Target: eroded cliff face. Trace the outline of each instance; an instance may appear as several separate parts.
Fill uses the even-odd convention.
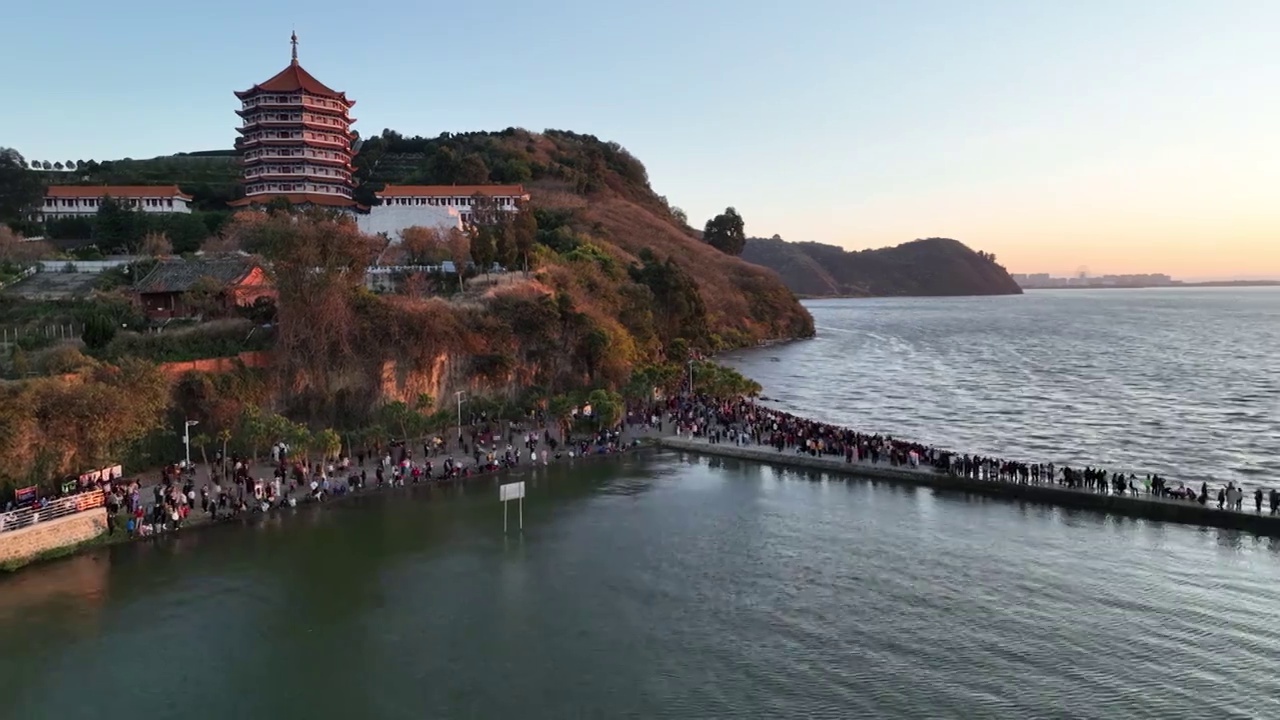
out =
[[[439,353],[426,363],[411,363],[400,360],[383,361],[378,388],[379,397],[374,399],[375,404],[399,401],[412,405],[423,393],[434,398],[439,408],[453,401],[455,393],[460,391],[470,396],[483,396],[514,399],[534,384],[537,368],[529,365],[518,365],[509,371],[495,377],[488,377],[474,373],[472,357],[448,353]]]

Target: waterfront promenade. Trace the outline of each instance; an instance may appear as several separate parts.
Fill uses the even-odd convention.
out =
[[[658,444],[669,449],[744,460],[781,466],[932,488],[940,491],[972,494],[1086,509],[1162,521],[1242,530],[1262,535],[1280,537],[1280,515],[1270,515],[1266,509],[1256,513],[1250,504],[1246,510],[1219,509],[1213,504],[1202,505],[1196,501],[1163,498],[1148,494],[1117,494],[1064,486],[1054,483],[1028,483],[991,479],[979,479],[950,474],[927,466],[892,465],[887,462],[874,463],[869,460],[849,460],[829,455],[812,456],[789,448],[780,451],[771,446],[735,443],[731,441],[713,442],[704,437],[685,436],[662,436]]]

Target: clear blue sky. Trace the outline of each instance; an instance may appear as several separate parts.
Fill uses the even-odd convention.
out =
[[[867,248],[942,234],[997,253],[1012,271],[1169,272],[1181,276],[1280,275],[1280,72],[1280,1],[1091,0],[858,2],[854,0],[654,0],[625,3],[575,0],[463,3],[384,2],[365,5],[325,0],[178,4],[143,0],[115,4],[66,0],[55,3],[11,3],[0,56],[12,105],[0,118],[0,141],[34,160],[107,159],[230,147],[235,135],[235,91],[263,81],[288,64],[290,29],[299,33],[301,61],[316,77],[356,99],[357,130],[368,137],[388,126],[408,135],[509,127],[573,129],[620,142],[646,163],[655,189],[686,210],[695,226],[730,204],[744,213],[749,233]]]

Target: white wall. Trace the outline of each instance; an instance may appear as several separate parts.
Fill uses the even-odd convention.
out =
[[[369,213],[356,215],[358,227],[364,234],[386,233],[393,243],[398,243],[401,239],[400,233],[407,228],[418,226],[444,230],[452,228],[461,229],[461,219],[458,208],[435,206],[415,206],[379,205],[371,207]]]
[[[90,261],[78,260],[50,260],[40,261],[36,267],[39,272],[57,273],[64,272],[68,265],[74,266],[76,273],[100,273],[113,268],[129,264],[137,259],[136,257],[120,258]]]
[[[55,217],[88,216],[96,215],[102,203],[102,198],[46,198],[41,208],[41,219]],[[192,212],[188,201],[182,198],[170,197],[159,197],[155,198],[112,198],[122,205],[134,209],[139,209],[146,213],[155,213],[162,214],[179,213],[188,214]],[[166,206],[164,201],[172,201],[172,207]],[[154,204],[148,204],[147,200],[160,201]]]

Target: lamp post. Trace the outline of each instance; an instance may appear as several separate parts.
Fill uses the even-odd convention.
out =
[[[463,440],[461,417],[461,400],[464,394],[464,391],[456,391],[455,394],[457,405],[458,440],[460,448]]]
[[[689,393],[692,398],[694,395],[694,362],[691,358],[688,362],[689,374]]]
[[[191,427],[198,425],[198,421],[191,420],[187,419],[184,424],[185,467],[190,467],[191,463],[190,456],[190,436],[189,432]]]

